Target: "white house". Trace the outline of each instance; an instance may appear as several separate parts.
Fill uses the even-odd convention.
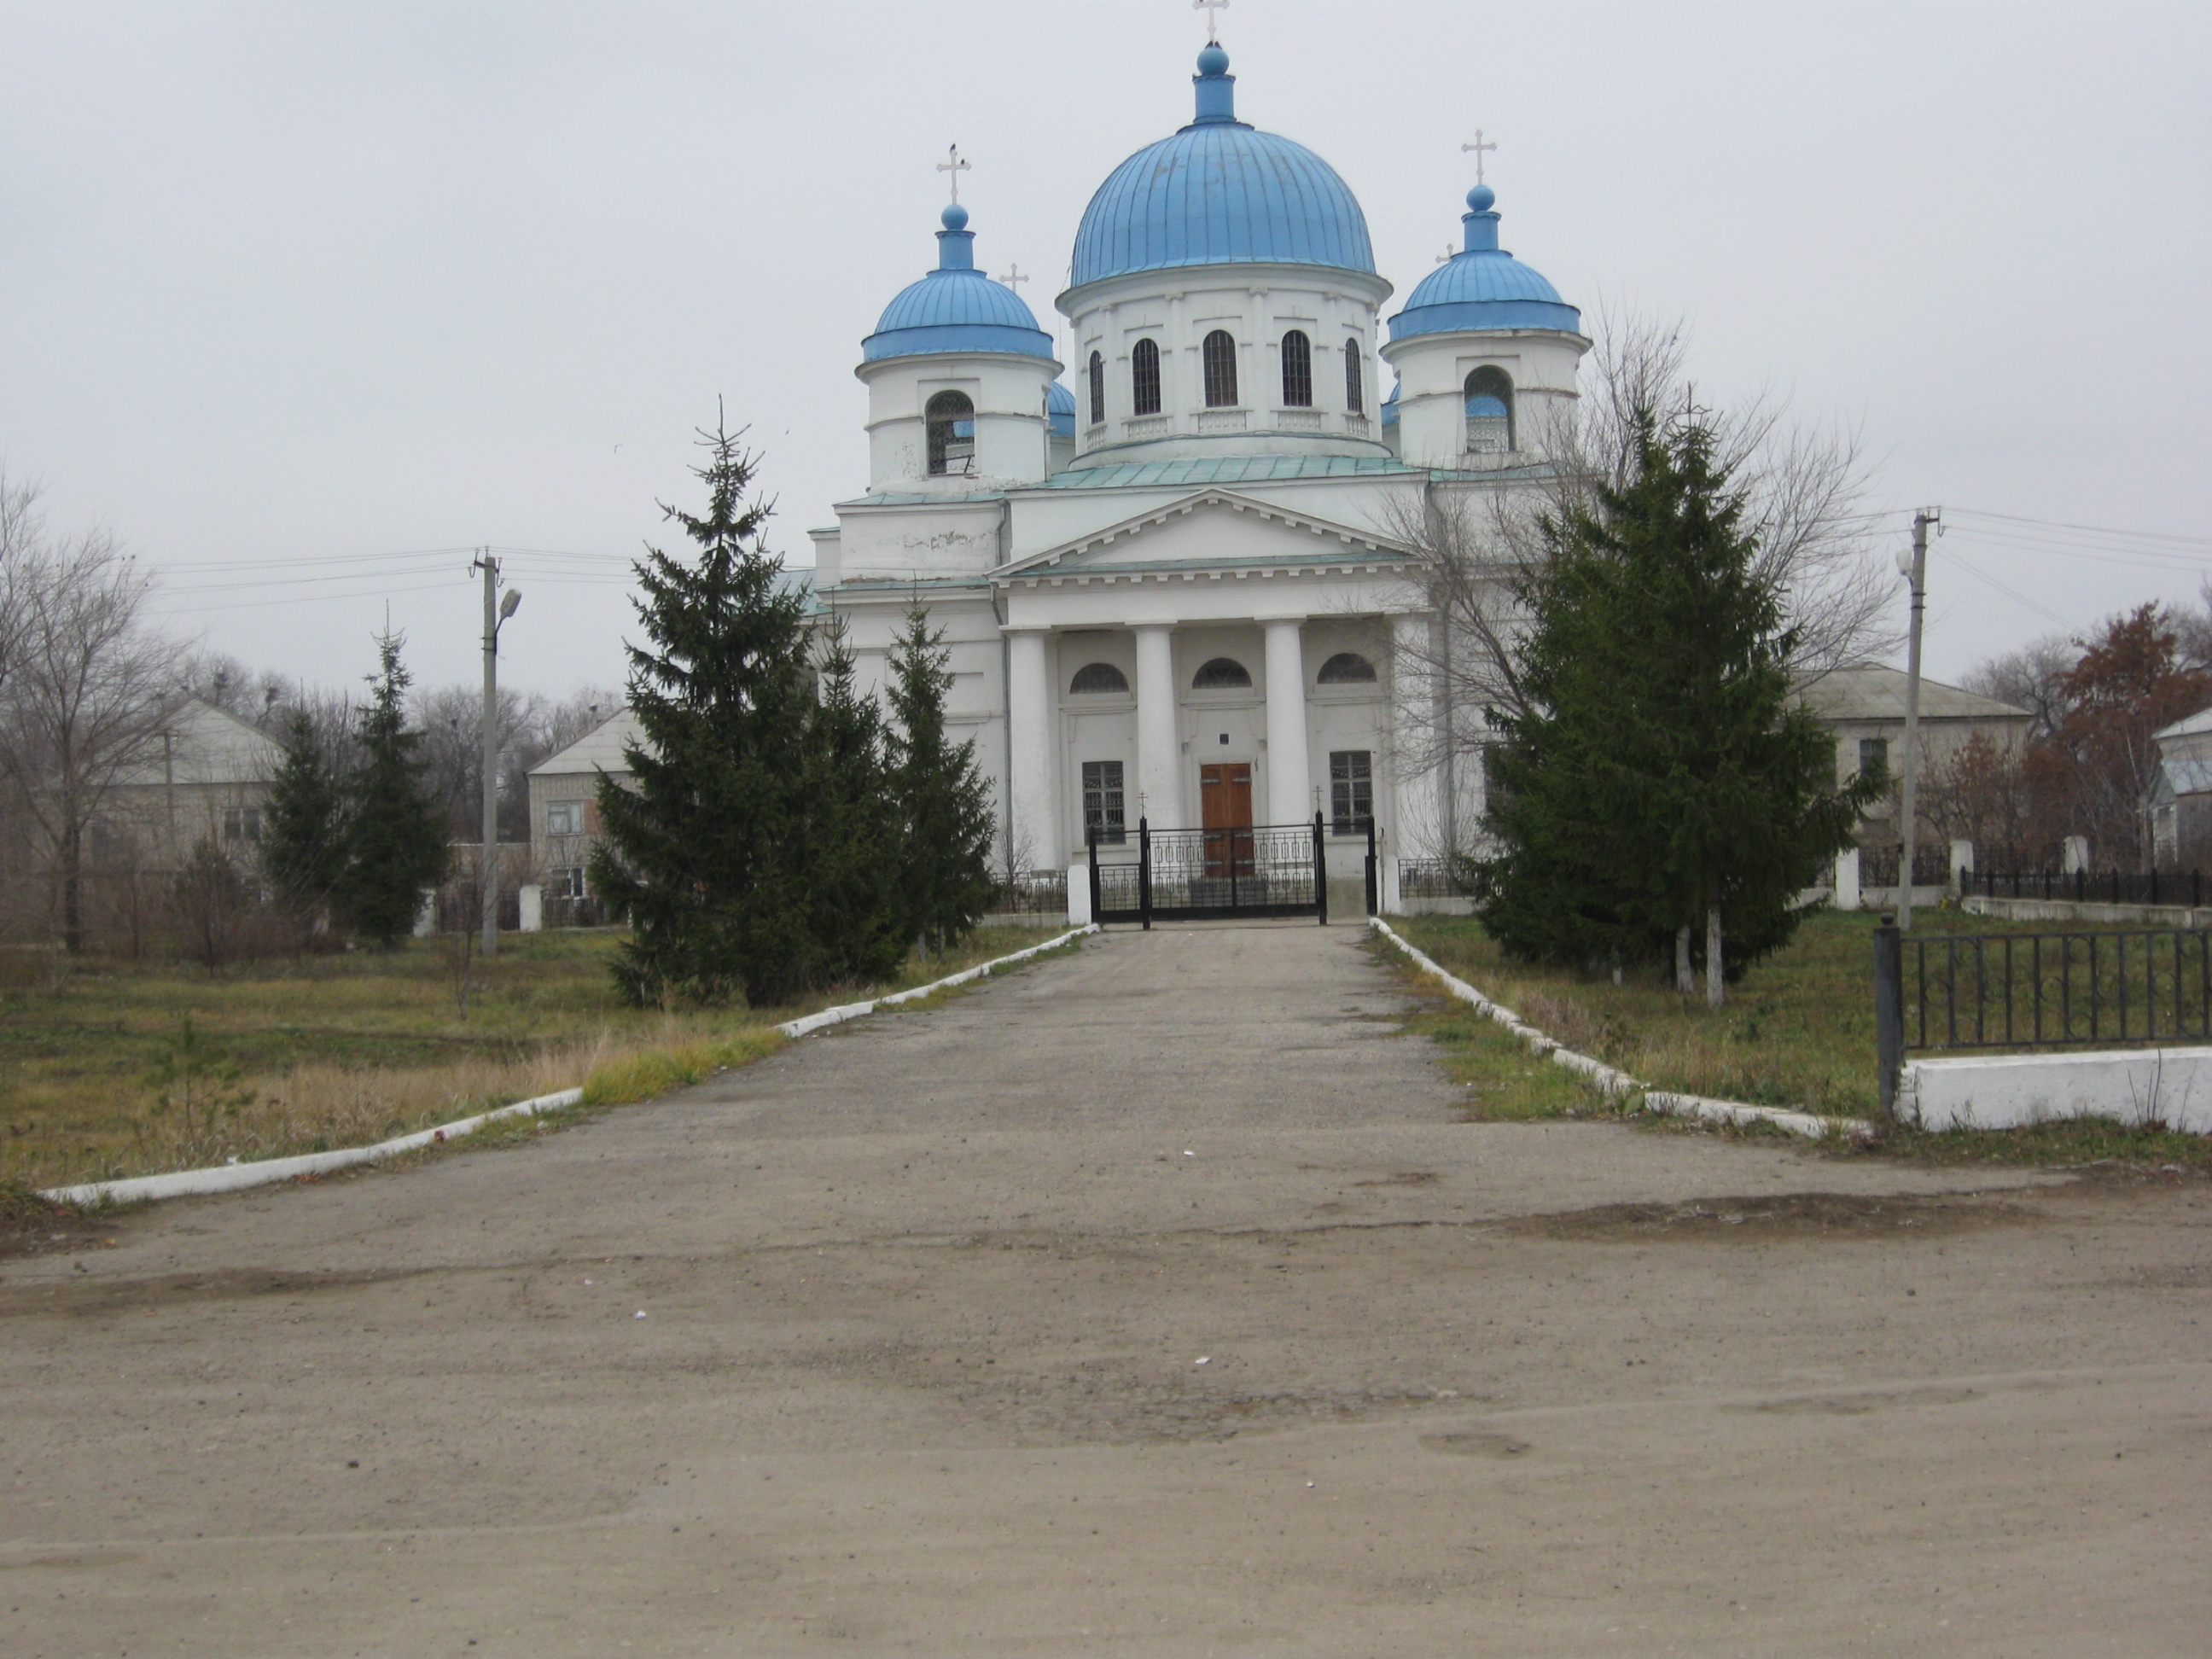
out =
[[[1140,813],[1157,829],[1324,822],[1334,873],[1356,872],[1371,816],[1392,858],[1435,856],[1480,808],[1480,777],[1426,769],[1402,735],[1437,718],[1393,669],[1398,642],[1425,643],[1432,628],[1404,547],[1385,532],[1391,502],[1526,486],[1543,428],[1572,415],[1583,337],[1578,311],[1499,245],[1494,191],[1480,184],[1468,195],[1463,250],[1427,276],[1394,315],[1355,195],[1321,156],[1237,119],[1226,52],[1210,44],[1199,57],[1194,119],[1114,169],[1084,212],[1060,309],[1072,327],[1076,362],[1063,366],[1024,300],[977,268],[966,209],[945,210],[935,268],[895,297],[864,343],[857,374],[868,388],[870,484],[813,534],[817,603],[847,619],[864,682],[879,683],[886,651],[910,604],[923,604],[952,648],[951,714],[992,774],[1016,860],[1039,870],[1066,866],[1083,851],[1087,826],[1110,842],[1133,832]],[[1383,401],[1380,364],[1395,372],[1397,391]]]

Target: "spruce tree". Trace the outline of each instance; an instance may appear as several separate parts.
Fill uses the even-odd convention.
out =
[[[356,711],[356,731],[362,757],[348,784],[343,863],[335,894],[348,919],[364,937],[387,947],[410,934],[422,906],[423,890],[436,886],[445,877],[450,850],[445,826],[425,787],[421,734],[405,728],[405,694],[411,679],[400,661],[404,636],[388,633],[378,636],[380,671],[369,678],[370,699]]]
[[[965,935],[988,908],[996,886],[990,865],[994,832],[988,786],[977,767],[972,738],[953,745],[947,738],[945,700],[952,683],[940,630],[930,630],[926,612],[916,605],[890,654],[890,776],[903,836],[902,889],[907,912],[906,934],[939,949]]]
[[[1498,846],[1474,870],[1479,914],[1508,951],[1525,957],[1588,965],[1703,955],[1713,1001],[1723,982],[1788,940],[1802,916],[1792,902],[1850,837],[1858,812],[1880,793],[1880,778],[1835,787],[1833,739],[1794,696],[1781,594],[1757,570],[1757,541],[1742,529],[1742,500],[1715,459],[1712,430],[1693,411],[1663,428],[1641,416],[1638,469],[1626,486],[1601,491],[1595,507],[1545,525],[1548,558],[1522,586],[1533,624],[1525,655],[1526,708],[1498,720],[1505,739],[1492,756],[1494,792],[1487,822]]]
[[[876,700],[858,693],[842,620],[833,618],[823,630],[816,705],[811,719],[804,797],[808,824],[810,929],[820,972],[830,979],[869,982],[894,975],[912,938],[902,898],[902,827],[888,769],[884,725]]]
[[[295,714],[290,724],[286,753],[273,778],[266,806],[266,822],[260,853],[264,867],[286,903],[307,910],[328,904],[340,883],[345,864],[345,821],[339,782],[325,762],[308,714]]]
[[[592,859],[592,882],[612,908],[628,914],[633,930],[613,969],[618,990],[633,1003],[716,1002],[738,994],[757,1006],[787,1002],[831,969],[811,928],[805,800],[812,700],[803,597],[780,584],[781,562],[761,544],[769,507],[745,498],[755,461],[719,422],[715,432],[700,434],[708,459],[694,471],[708,490],[703,515],[662,506],[696,546],[689,562],[652,549],[635,568],[645,595],[635,606],[652,648],[629,647],[629,700],[644,740],[625,750],[632,787],[603,777],[598,792],[605,838]]]

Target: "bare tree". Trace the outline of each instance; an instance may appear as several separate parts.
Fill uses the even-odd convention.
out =
[[[7,574],[13,637],[0,690],[0,769],[53,880],[61,939],[71,952],[83,948],[85,842],[104,802],[120,776],[157,752],[164,716],[173,696],[180,653],[149,627],[144,612],[151,580],[106,531],[94,529],[64,542],[49,538],[19,493]]]
[[[1588,388],[1573,416],[1531,432],[1528,462],[1507,473],[1434,480],[1385,500],[1377,528],[1418,556],[1421,602],[1439,621],[1425,641],[1401,642],[1396,666],[1407,696],[1409,762],[1422,768],[1485,743],[1485,710],[1520,708],[1518,583],[1548,557],[1545,524],[1597,507],[1601,490],[1625,489],[1636,477],[1644,421],[1696,404],[1683,326],[1627,315],[1601,317],[1584,376]],[[1861,511],[1870,475],[1856,432],[1793,424],[1782,401],[1764,393],[1735,410],[1700,412],[1718,435],[1717,458],[1745,499],[1744,528],[1759,541],[1758,574],[1782,597],[1796,640],[1792,665],[1806,679],[1895,647],[1894,582],[1870,546],[1876,516]]]
[[[2049,635],[2017,650],[1984,661],[1962,678],[1963,689],[2027,710],[2033,717],[2029,734],[2030,741],[2046,741],[2055,735],[2070,705],[2064,687],[2083,654],[2079,641]]]

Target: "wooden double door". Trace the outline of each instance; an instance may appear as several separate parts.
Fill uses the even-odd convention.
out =
[[[1207,763],[1200,768],[1205,874],[1211,878],[1249,878],[1254,873],[1254,852],[1251,763]]]

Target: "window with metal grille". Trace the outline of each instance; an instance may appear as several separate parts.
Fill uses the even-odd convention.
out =
[[[1117,666],[1106,662],[1093,662],[1079,670],[1073,678],[1070,687],[1070,694],[1127,694],[1130,689],[1126,677]]]
[[[1210,331],[1203,342],[1202,355],[1205,401],[1208,407],[1229,407],[1238,404],[1237,347],[1232,337],[1224,330]]]
[[[1471,372],[1465,384],[1468,450],[1476,453],[1509,452],[1515,448],[1514,392],[1510,378],[1501,369],[1487,364]]]
[[[1095,351],[1090,355],[1088,362],[1090,423],[1093,425],[1103,423],[1105,419],[1105,389],[1102,354]]]
[[[1252,681],[1249,671],[1239,662],[1229,658],[1215,658],[1203,664],[1194,677],[1193,689],[1198,690],[1251,688]]]
[[[1123,766],[1120,760],[1082,763],[1084,820],[1086,835],[1096,830],[1100,842],[1119,844],[1126,841]]]
[[[1332,751],[1329,757],[1332,808],[1332,834],[1338,836],[1365,835],[1372,820],[1371,751]]]
[[[1159,352],[1157,343],[1150,338],[1139,339],[1133,349],[1131,361],[1133,411],[1137,416],[1157,415],[1161,410],[1161,381]]]
[[[1370,660],[1357,653],[1336,653],[1323,663],[1316,677],[1317,684],[1324,684],[1375,682],[1378,676]]]
[[[1284,336],[1280,347],[1284,404],[1290,407],[1311,407],[1313,401],[1313,391],[1310,340],[1302,331],[1291,331]]]
[[[928,450],[928,470],[930,476],[972,476],[975,471],[975,429],[973,404],[968,397],[957,392],[942,392],[930,398],[925,410]]]
[[[1344,349],[1346,409],[1347,412],[1355,415],[1364,414],[1364,374],[1359,343],[1357,339],[1347,339]]]

